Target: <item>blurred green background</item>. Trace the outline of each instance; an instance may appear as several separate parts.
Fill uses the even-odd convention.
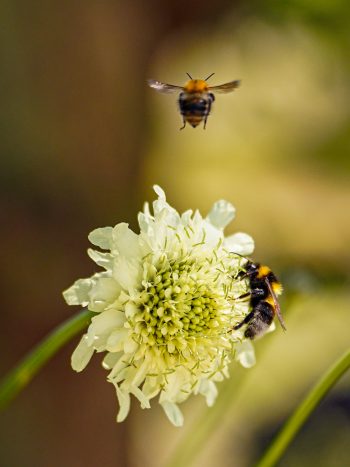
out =
[[[153,200],[152,184],[157,183],[165,189],[169,202],[179,210],[198,208],[205,214],[216,199],[225,198],[237,207],[237,218],[229,230],[250,232],[256,242],[255,258],[270,265],[285,284],[282,305],[288,332],[284,335],[280,328],[256,344],[258,366],[247,372],[233,364],[232,375],[240,385],[231,408],[199,454],[195,466],[250,467],[287,416],[317,378],[349,345],[350,330],[349,297],[350,188],[349,184],[350,114],[349,84],[350,4],[344,0],[234,1],[127,1],[45,2],[5,0],[0,3],[1,34],[0,115],[2,286],[0,368],[3,375],[50,329],[77,311],[65,304],[60,293],[77,278],[90,275],[96,269],[86,254],[88,233],[95,227],[126,221],[136,229],[136,214],[145,199]],[[182,430],[171,427],[155,400],[151,411],[142,411],[135,400],[128,420],[120,425],[115,424],[116,400],[113,386],[106,383],[99,356],[79,376],[70,369],[69,360],[77,339],[60,352],[0,418],[0,465],[6,467],[142,467],[163,467],[180,439],[191,436],[191,422],[206,409],[203,400],[192,399],[184,405],[186,424]],[[350,378],[347,374],[318,409],[283,458],[281,466],[340,467],[350,465]],[[176,107],[176,97],[157,94],[146,86],[147,77],[181,85],[186,81],[185,71],[201,79],[213,72],[212,85],[240,78],[243,84],[234,94],[218,96],[206,130],[188,127],[180,133],[181,119]]]

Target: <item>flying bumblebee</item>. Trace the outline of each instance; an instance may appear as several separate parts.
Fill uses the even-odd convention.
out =
[[[238,274],[238,278],[242,279],[247,277],[249,281],[249,292],[239,297],[240,298],[250,297],[250,306],[251,310],[245,318],[233,328],[236,330],[247,324],[244,334],[245,338],[254,339],[261,336],[267,331],[276,315],[283,329],[286,330],[277,298],[282,292],[282,286],[273,272],[266,266],[248,260],[244,268],[246,269]]]
[[[183,87],[164,83],[151,79],[147,81],[151,88],[163,93],[172,93],[177,91],[181,91],[178,99],[179,109],[183,119],[183,126],[179,129],[184,129],[187,122],[195,129],[203,120],[204,124],[203,128],[205,129],[208,117],[210,113],[212,105],[215,99],[213,92],[222,93],[226,93],[231,92],[239,86],[240,82],[239,80],[232,81],[221,85],[213,86],[208,86],[207,81],[214,73],[208,76],[205,80],[199,79],[194,79],[187,73],[190,79]]]

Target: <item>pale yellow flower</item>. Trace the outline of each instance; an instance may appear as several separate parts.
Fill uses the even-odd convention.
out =
[[[250,236],[240,232],[225,238],[223,230],[235,215],[235,208],[227,201],[218,201],[205,219],[198,212],[186,211],[181,215],[167,203],[163,189],[154,186],[158,199],[153,202],[153,215],[147,204],[138,217],[140,233],[136,234],[124,223],[94,230],[89,236],[89,241],[105,252],[89,249],[88,254],[104,270],[89,278],[76,281],[63,295],[69,305],[81,305],[96,313],[89,327],[72,356],[72,367],[77,371],[83,370],[94,352],[106,352],[102,365],[109,371],[107,378],[115,387],[120,407],[117,420],[122,422],[128,414],[131,394],[139,400],[142,408],[149,408],[151,399],[157,397],[170,421],[177,426],[183,425],[183,416],[178,405],[192,394],[203,394],[209,407],[214,403],[217,393],[216,383],[228,376],[228,366],[233,356],[243,365],[248,367],[254,364],[254,352],[251,342],[244,339],[241,332],[232,333],[233,327],[248,313],[248,303],[237,298],[247,292],[248,282],[236,277],[246,261],[242,256],[251,254],[255,244]]]

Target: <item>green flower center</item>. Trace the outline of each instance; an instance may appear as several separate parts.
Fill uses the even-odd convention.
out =
[[[138,311],[133,318],[133,325],[136,342],[159,346],[167,345],[167,349],[171,353],[182,348],[190,338],[209,337],[217,336],[224,328],[228,329],[228,317],[221,313],[222,304],[223,300],[216,286],[218,275],[216,271],[214,276],[210,264],[206,261],[190,260],[182,261],[175,260],[160,264],[149,280],[144,282],[144,287],[138,306]]]

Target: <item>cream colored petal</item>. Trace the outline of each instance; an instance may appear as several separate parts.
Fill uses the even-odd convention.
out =
[[[159,378],[152,376],[146,378],[145,382],[143,385],[142,390],[145,395],[148,399],[151,399],[156,396],[160,392],[161,388],[161,386],[157,380]]]
[[[175,402],[181,402],[187,399],[189,394],[191,391],[191,382],[189,378],[188,370],[184,367],[178,366],[174,372],[167,376],[167,382],[166,389],[161,393],[160,398],[160,404],[165,400]]]
[[[123,350],[124,346],[124,342],[127,338],[129,330],[122,328],[117,330],[116,330],[111,333],[107,340],[106,346],[106,350],[110,352],[118,352]]]
[[[130,395],[128,392],[124,391],[121,389],[116,385],[116,390],[119,404],[120,408],[117,417],[117,422],[121,422],[125,420],[129,412],[130,408]]]
[[[139,346],[139,344],[132,339],[130,338],[129,338],[124,341],[124,352],[127,354],[132,354],[136,352]]]
[[[118,223],[113,229],[113,245],[112,252],[116,252],[125,257],[126,258],[132,258],[136,259],[142,256],[143,253],[139,244],[139,237],[129,228],[127,223]]]
[[[248,368],[254,366],[256,362],[254,348],[250,340],[246,340],[241,343],[237,343],[236,348],[236,354],[235,358],[243,367]]]
[[[120,256],[114,261],[113,274],[114,279],[118,282],[123,289],[131,292],[139,287],[142,279],[142,265],[135,261],[130,261],[123,256]]]
[[[93,244],[103,249],[111,249],[111,245],[113,228],[111,227],[105,227],[103,228],[98,228],[92,231],[88,236],[89,241]]]
[[[66,301],[68,305],[78,305],[87,306],[89,303],[89,292],[91,288],[93,283],[91,278],[84,279],[80,279],[75,282],[71,287],[67,289],[63,292],[63,296]]]
[[[90,310],[100,312],[109,304],[113,303],[118,297],[120,295],[121,289],[120,285],[112,278],[108,277],[104,277],[99,279],[96,283],[91,289],[89,293],[90,301]]]
[[[214,226],[219,229],[223,229],[234,219],[235,215],[235,210],[234,206],[230,203],[224,200],[218,200],[213,206],[206,219],[208,221]]]
[[[88,344],[94,346],[95,350],[101,351],[105,350],[107,341],[112,332],[117,329],[123,327],[125,320],[125,316],[123,312],[115,310],[107,310],[92,318],[91,323],[88,329],[87,336],[88,334]]]
[[[97,264],[107,270],[111,270],[112,266],[113,256],[109,253],[103,253],[89,248],[87,251],[89,257]]]
[[[166,201],[166,196],[164,191],[160,186],[155,184],[154,186],[153,184],[153,188],[155,192],[158,196],[158,197],[164,201]]]
[[[179,427],[183,426],[183,422],[184,420],[183,415],[177,404],[174,403],[167,400],[164,400],[161,404],[165,412],[165,413],[170,421],[174,426]]]
[[[267,329],[266,333],[268,333],[272,332],[276,330],[276,325],[274,321],[273,321],[269,328]]]
[[[127,359],[125,359],[123,354],[122,354],[118,361],[117,361],[113,367],[112,371],[109,374],[107,378],[109,381],[113,382],[123,370],[129,366]]]
[[[142,410],[143,409],[145,408],[149,409],[150,407],[150,403],[148,398],[137,386],[131,385],[130,389],[130,393],[132,394],[140,401]]]
[[[217,397],[218,391],[216,386],[214,382],[210,380],[204,379],[200,382],[199,391],[199,393],[205,396],[207,405],[210,407],[213,406],[214,403]]]
[[[188,226],[186,225],[190,224],[191,219],[193,212],[192,210],[188,210],[183,213],[182,213],[181,217],[181,221],[183,225]]]
[[[166,197],[164,191],[158,186],[156,185],[153,187],[159,198],[155,200],[152,205],[153,206],[154,216],[156,222],[160,222],[169,225],[174,226],[178,224],[180,220],[180,216],[176,210],[166,202]]]
[[[149,235],[150,232],[152,228],[153,220],[150,219],[149,216],[148,216],[142,212],[141,211],[138,215],[138,221],[140,229],[140,231],[147,235]]]
[[[71,365],[74,370],[78,372],[82,371],[86,367],[90,360],[92,356],[94,351],[93,347],[88,345],[87,335],[85,334],[80,341],[78,345],[74,351],[71,357]]]
[[[139,307],[133,302],[132,301],[128,301],[125,306],[125,312],[126,318],[131,318],[139,311]]]
[[[111,310],[107,310],[92,318],[90,327],[93,331],[95,335],[99,335],[113,330],[116,328],[123,328],[125,321],[125,315],[122,311],[109,309]]]
[[[105,355],[105,356],[102,363],[103,368],[107,370],[111,370],[120,358],[121,354],[120,352],[114,353],[116,352],[110,352]]]
[[[206,245],[210,247],[211,249],[217,246],[219,242],[222,238],[223,241],[223,235],[222,230],[219,229],[214,226],[209,222],[204,220],[203,224],[203,228],[205,231],[205,235],[204,240]]]
[[[224,246],[231,252],[237,253],[244,256],[253,254],[254,248],[254,241],[250,235],[243,233],[237,233],[225,238],[224,242]]]

